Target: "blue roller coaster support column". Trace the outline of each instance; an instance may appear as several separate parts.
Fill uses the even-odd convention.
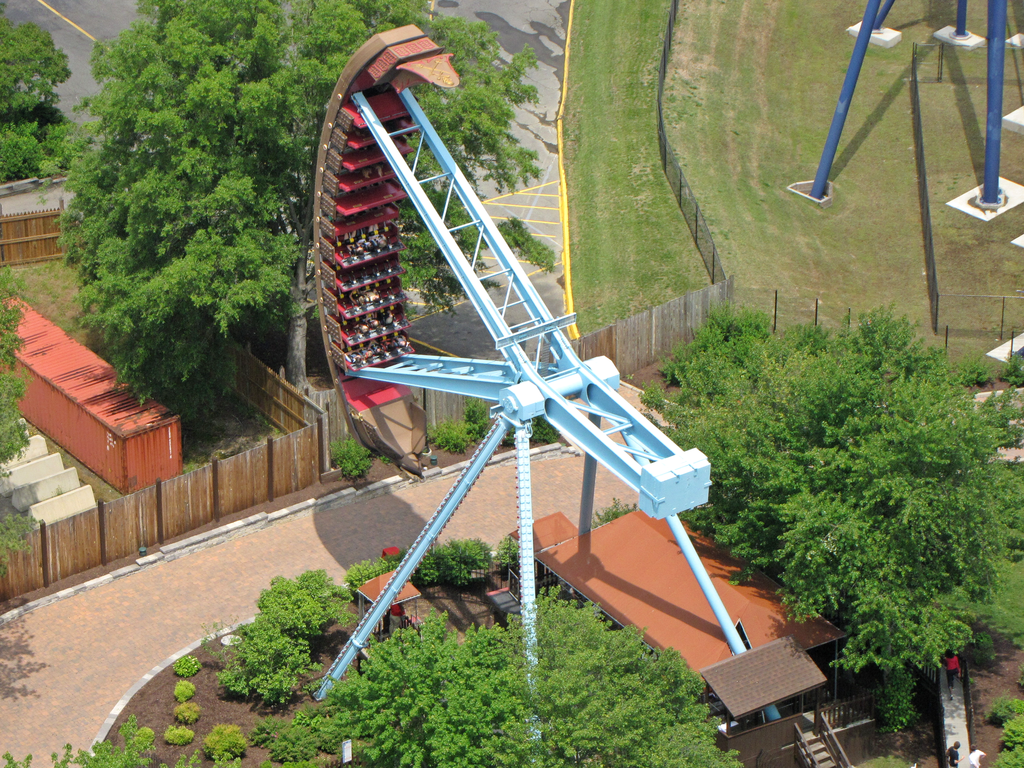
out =
[[[849,66],[844,81],[810,194],[813,199],[820,200],[824,198],[827,188],[828,179],[860,72],[879,10],[880,0],[868,0]]]
[[[896,0],[886,0],[885,4],[881,9],[875,19],[873,27],[873,31],[880,31],[885,20],[895,1]]]
[[[519,521],[520,589],[521,618],[523,623],[526,645],[527,661],[532,668],[537,662],[536,637],[536,570],[534,546],[530,457],[530,444],[531,426],[528,421],[515,427],[515,444],[516,448]]]
[[[961,38],[965,38],[969,36],[966,29],[967,5],[967,0],[958,0],[955,32],[954,37]]]
[[[1001,193],[999,187],[999,174],[1002,122],[1005,48],[1005,34],[1007,15],[1007,0],[989,0],[988,9],[988,59],[986,144],[983,191],[979,201],[983,207],[998,207],[1001,203]]]

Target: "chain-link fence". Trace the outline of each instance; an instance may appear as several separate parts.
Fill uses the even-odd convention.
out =
[[[696,246],[713,284],[727,279],[713,238],[691,188],[683,173],[675,151],[668,140],[663,113],[663,99],[665,78],[670,57],[675,23],[680,0],[672,0],[669,13],[662,53],[659,65],[657,102],[659,148],[663,169],[676,198],[679,207],[687,223]]]

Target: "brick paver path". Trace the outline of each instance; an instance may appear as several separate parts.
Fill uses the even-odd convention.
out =
[[[0,754],[9,750],[18,759],[33,753],[37,767],[49,765],[48,755],[69,741],[75,749],[88,747],[104,719],[125,691],[153,666],[204,634],[204,627],[216,622],[231,623],[253,615],[258,594],[274,575],[294,576],[308,569],[324,568],[339,581],[349,564],[378,554],[385,545],[409,545],[452,483],[448,476],[382,496],[293,519],[144,571],[40,609],[0,628]],[[514,465],[488,468],[445,531],[445,538],[479,537],[494,544],[517,525]],[[534,512],[538,518],[559,510],[577,522],[583,458],[564,457],[533,462]],[[634,492],[600,467],[594,509],[606,507],[615,496],[633,502]]]

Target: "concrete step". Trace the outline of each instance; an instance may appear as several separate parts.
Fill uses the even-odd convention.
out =
[[[77,469],[72,467],[50,476],[15,488],[12,495],[12,502],[15,508],[22,512],[28,511],[32,505],[79,488],[81,484],[79,478]]]
[[[51,454],[13,467],[6,476],[0,478],[0,494],[7,495],[12,493],[17,487],[29,484],[58,473],[62,472],[64,468],[59,454]]]
[[[38,520],[51,524],[65,518],[83,512],[96,506],[95,500],[92,488],[86,485],[71,491],[34,504],[29,509],[30,513]]]

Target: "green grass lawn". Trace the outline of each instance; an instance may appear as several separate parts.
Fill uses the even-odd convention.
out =
[[[669,2],[624,3],[613,0],[578,0],[575,6],[564,129],[566,174],[568,178],[573,293],[581,331],[586,332],[708,284],[707,275],[661,168],[657,143],[656,100],[657,70]]]
[[[1019,647],[1024,648],[1024,613],[1021,595],[1024,595],[1024,561],[1015,563],[1004,563],[999,572],[999,579],[991,600],[985,604],[972,604],[968,606],[985,624],[1009,638]]]
[[[740,302],[770,311],[778,289],[780,326],[813,320],[816,298],[822,324],[839,325],[862,310],[893,302],[935,343],[929,328],[908,84],[912,42],[931,42],[931,33],[954,19],[953,1],[896,3],[885,24],[903,31],[903,42],[891,50],[870,46],[833,169],[837,193],[835,205],[825,210],[785,190],[789,183],[813,178],[854,42],[845,27],[861,19],[862,7],[800,0],[691,0],[681,5],[665,97],[671,139],[714,235],[727,272],[736,276]],[[575,11],[565,127],[574,293],[584,332],[707,283],[707,278],[661,170],[657,153],[655,99],[657,60],[668,3],[614,3],[609,0],[578,0]],[[969,81],[985,52],[947,56],[946,77],[962,77],[964,84],[923,85],[926,139],[942,291],[1011,294],[1024,284],[1020,253],[1007,240],[1024,232],[1024,206],[989,229],[944,206],[946,200],[972,187],[984,128],[984,100]],[[952,353],[990,348],[998,332],[999,302],[974,302],[962,311],[949,302]],[[1021,53],[1008,52],[1005,113],[1021,104]],[[1004,174],[1024,182],[1017,170],[1023,137],[1004,133]],[[985,32],[985,8],[978,3],[970,8],[969,27]],[[957,325],[985,330],[957,333]],[[1024,300],[1018,327],[1024,328]]]
[[[61,328],[78,342],[95,349],[88,332],[81,323],[83,314],[76,299],[78,292],[78,280],[77,271],[74,267],[66,266],[62,259],[46,262],[21,266],[12,268],[22,286],[21,297],[38,312]]]

